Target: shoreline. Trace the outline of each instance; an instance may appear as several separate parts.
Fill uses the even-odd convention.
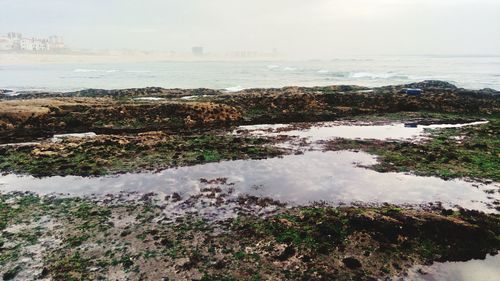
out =
[[[240,58],[229,57],[222,55],[207,55],[203,57],[192,56],[191,54],[174,54],[153,52],[119,51],[111,51],[109,52],[79,52],[55,53],[48,53],[44,54],[36,53],[4,53],[0,52],[0,61],[5,65],[31,65],[56,64],[79,63],[85,64],[106,63],[133,63],[156,62],[247,62],[258,61],[275,62],[287,60],[283,58],[269,57],[264,56],[260,57]]]

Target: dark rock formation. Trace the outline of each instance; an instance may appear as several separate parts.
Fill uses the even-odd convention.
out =
[[[351,257],[347,257],[348,258],[344,258],[342,261],[347,268],[352,269],[357,269],[361,267],[362,267],[361,263],[358,259]]]
[[[498,93],[490,89],[476,91],[460,89],[446,82],[436,81],[425,81],[418,83],[369,89],[355,86],[303,87],[287,87],[279,89],[252,89],[229,94],[207,89],[193,89],[189,90],[154,88],[115,90],[88,90],[70,93],[37,93],[1,98],[5,101],[0,102],[0,133],[4,139],[19,136],[45,136],[55,133],[92,131],[98,133],[115,132],[134,132],[164,130],[212,129],[217,126],[228,125],[287,122],[322,121],[334,120],[339,118],[365,114],[394,113],[404,111],[426,111],[443,113],[486,114],[496,114],[500,112],[500,101]],[[425,92],[420,96],[409,96],[399,92],[406,87],[422,88]],[[133,97],[146,97],[161,97],[162,101],[148,102],[137,102]],[[184,96],[193,96],[202,97],[203,102],[187,101],[176,99]],[[8,102],[4,99],[15,100]]]

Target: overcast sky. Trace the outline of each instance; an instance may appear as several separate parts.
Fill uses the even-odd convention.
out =
[[[127,49],[189,51],[192,46],[199,45],[212,52],[223,52],[237,50],[272,51],[275,47],[279,52],[294,58],[327,58],[356,55],[500,55],[500,0],[0,0],[0,34],[12,31],[21,32],[29,36],[46,36],[54,34],[63,36],[67,44],[74,48]]]

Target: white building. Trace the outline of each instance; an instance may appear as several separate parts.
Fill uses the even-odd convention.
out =
[[[34,46],[33,39],[28,39],[24,38],[20,40],[19,41],[19,50],[33,51],[34,50]]]
[[[59,51],[65,49],[65,45],[62,37],[52,36],[47,39],[31,38],[23,38],[22,34],[18,33],[8,33],[6,37],[0,37],[0,50],[7,51],[23,51],[38,52]]]

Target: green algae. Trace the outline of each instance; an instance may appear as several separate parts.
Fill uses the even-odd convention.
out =
[[[121,142],[119,138],[98,142],[80,143],[75,148],[70,141],[61,147],[48,148],[48,153],[41,155],[34,155],[33,150],[37,147],[3,148],[0,158],[0,171],[39,176],[68,175],[96,176],[138,171],[163,169],[171,167],[182,166],[238,159],[256,159],[277,156],[283,153],[279,150],[271,147],[266,140],[251,138],[242,138],[229,135],[207,135],[189,136],[175,135],[150,145],[145,146],[143,142],[148,141],[147,137],[134,141]]]
[[[326,145],[326,149],[331,150],[356,149],[365,151],[378,156],[380,163],[370,167],[381,172],[411,172],[418,175],[437,176],[445,179],[458,178],[467,178],[481,181],[485,180],[500,181],[499,169],[500,165],[500,118],[489,117],[489,123],[476,126],[467,126],[459,128],[448,128],[429,131],[429,139],[414,143],[402,141],[347,140],[335,140]]]
[[[154,268],[163,270],[170,279],[194,272],[200,272],[202,277],[190,278],[194,280],[261,280],[269,279],[318,280],[326,278],[350,279],[391,276],[416,263],[474,258],[499,250],[500,220],[498,216],[463,210],[454,211],[448,210],[423,211],[389,205],[378,207],[279,207],[273,214],[263,217],[252,214],[242,214],[221,224],[214,224],[196,216],[189,215],[167,224],[158,221],[162,216],[162,206],[131,201],[113,205],[102,204],[90,199],[42,197],[30,194],[0,194],[3,209],[15,209],[15,212],[1,212],[1,219],[10,227],[19,224],[17,218],[34,218],[47,215],[55,220],[59,226],[52,230],[39,226],[12,233],[0,232],[0,241],[5,244],[15,242],[20,245],[3,250],[0,256],[4,274],[25,270],[20,258],[26,256],[22,246],[32,244],[41,245],[39,240],[23,237],[29,231],[45,241],[63,237],[62,242],[42,252],[43,276],[58,280],[87,280],[106,279],[110,271],[117,270],[133,278],[156,276]],[[153,217],[146,220],[135,220],[126,225],[117,226],[111,222],[111,218],[143,213]],[[346,257],[353,257],[363,266],[361,270],[346,269],[338,263]],[[291,260],[295,264],[293,268],[282,269]],[[27,207],[17,209],[22,204]]]

